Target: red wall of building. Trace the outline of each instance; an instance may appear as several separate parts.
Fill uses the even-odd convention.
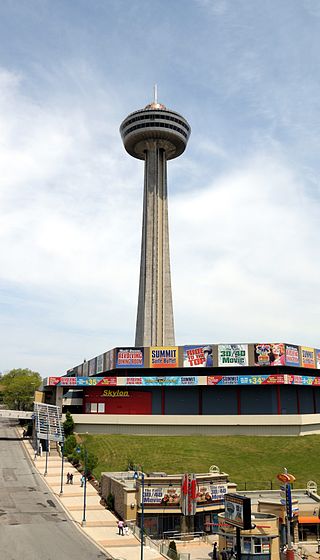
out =
[[[86,389],[84,391],[83,411],[85,412],[86,408],[86,403],[105,403],[105,414],[152,414],[152,396],[151,392],[146,391],[130,390],[125,387],[121,388],[115,387],[90,387],[90,390]]]

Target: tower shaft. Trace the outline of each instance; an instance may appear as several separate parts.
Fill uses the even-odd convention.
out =
[[[148,140],[145,146],[145,170],[142,235],[139,290],[135,346],[163,346],[175,344],[171,281],[169,245],[168,211],[167,192],[166,153],[161,140]]]

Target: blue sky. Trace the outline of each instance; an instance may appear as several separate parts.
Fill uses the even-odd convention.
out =
[[[2,0],[0,7],[0,316],[1,352],[0,371],[25,366],[53,376],[112,347],[133,345],[138,287],[142,204],[143,164],[127,155],[121,143],[118,126],[126,115],[151,101],[153,84],[158,83],[160,101],[185,116],[193,128],[186,154],[168,164],[171,265],[177,343],[283,341],[319,347],[319,236],[320,6],[318,0],[154,0],[134,2],[127,0]]]

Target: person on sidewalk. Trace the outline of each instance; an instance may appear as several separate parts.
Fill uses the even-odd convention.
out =
[[[85,480],[85,476],[83,473],[80,480],[81,487],[83,487],[86,479]]]
[[[217,542],[214,542],[213,546],[212,559],[214,560],[218,560],[218,559]]]
[[[69,477],[70,483],[72,486],[73,482],[73,473],[71,473]]]
[[[70,484],[70,473],[68,472],[66,476],[67,477],[67,481],[66,484]]]
[[[124,523],[124,532],[125,536],[128,536],[129,534],[129,529],[127,523]]]
[[[118,534],[123,536],[124,534],[124,522],[121,520],[119,520],[118,523],[118,529],[119,533]]]

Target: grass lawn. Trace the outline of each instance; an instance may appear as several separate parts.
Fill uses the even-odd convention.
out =
[[[192,472],[199,473],[208,471],[211,465],[218,465],[221,471],[228,473],[231,481],[238,483],[238,490],[244,489],[245,482],[248,490],[255,489],[270,488],[272,482],[274,489],[280,486],[275,476],[285,468],[296,477],[295,488],[304,488],[309,480],[313,480],[320,484],[320,474],[319,455],[320,435],[314,435],[299,437],[209,436],[143,436],[121,435],[82,435],[81,438],[91,452],[98,456],[99,463],[93,474],[99,479],[102,471],[114,471],[127,470],[128,463],[141,464],[145,472],[164,471],[169,474],[175,473]]]

